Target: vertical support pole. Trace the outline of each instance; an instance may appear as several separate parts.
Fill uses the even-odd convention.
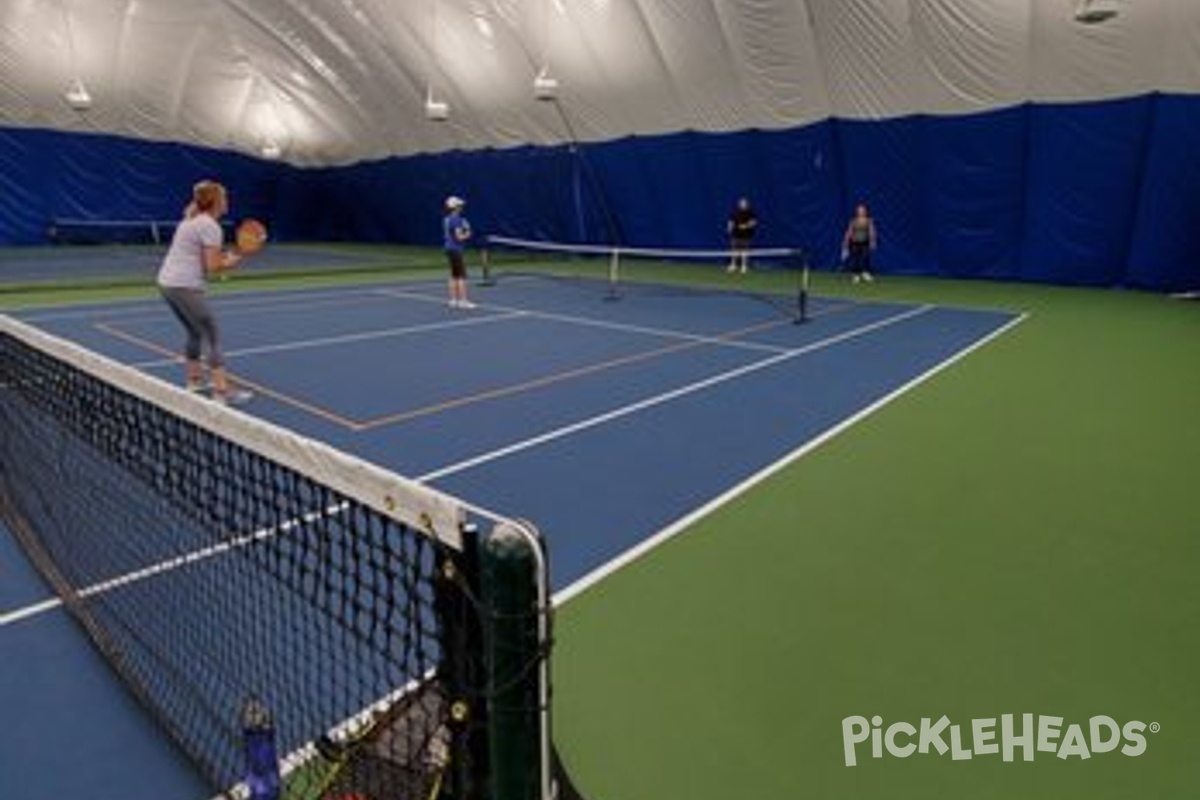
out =
[[[490,800],[553,800],[556,793],[551,777],[549,669],[549,600],[546,564],[539,536],[530,526],[512,522],[499,523],[484,543],[482,562],[484,603],[490,614],[485,636],[489,705]]]
[[[489,287],[495,285],[496,282],[492,273],[490,261],[490,249],[484,246],[481,251],[482,277],[480,283],[481,286]]]
[[[436,602],[440,623],[447,632],[443,662],[438,672],[444,676],[450,738],[450,768],[442,794],[447,797],[463,800],[485,796],[488,772],[487,707],[479,696],[479,688],[484,685],[485,665],[481,655],[484,651],[484,624],[472,599],[479,596],[481,580],[478,529],[473,525],[464,525],[461,530],[463,544],[461,553],[445,552],[439,565]]]
[[[800,324],[806,322],[808,318],[808,305],[810,282],[810,267],[806,250],[796,250],[793,255],[794,262],[798,271],[797,280],[797,306],[794,324]]]

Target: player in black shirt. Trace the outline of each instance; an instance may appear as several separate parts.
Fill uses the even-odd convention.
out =
[[[749,263],[749,252],[757,224],[757,219],[748,199],[743,197],[739,199],[727,222],[727,232],[730,238],[730,262],[727,271],[731,273],[740,271],[743,275],[748,271]]]

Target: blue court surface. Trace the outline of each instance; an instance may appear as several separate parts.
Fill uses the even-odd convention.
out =
[[[842,300],[814,300],[803,325],[767,302],[739,293],[628,290],[620,300],[606,301],[602,285],[517,277],[487,288],[472,287],[475,309],[449,309],[442,281],[270,292],[227,293],[214,297],[231,374],[257,394],[244,410],[461,497],[475,507],[536,522],[548,541],[557,599],[565,600],[690,520],[1011,328],[1020,318],[1012,313]],[[0,797],[195,800],[211,795],[143,718],[57,607],[37,610],[48,594],[7,537],[0,537],[0,701],[12,721],[0,736]],[[25,321],[174,383],[181,381],[179,325],[160,300],[22,312]]]

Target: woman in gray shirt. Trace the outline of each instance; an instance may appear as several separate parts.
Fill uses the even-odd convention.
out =
[[[206,352],[213,399],[228,404],[242,404],[251,398],[251,392],[232,389],[226,375],[218,325],[206,296],[208,276],[236,268],[242,257],[239,253],[223,250],[224,235],[219,221],[228,211],[227,191],[216,181],[204,180],[194,186],[192,201],[185,211],[185,217],[177,227],[158,274],[157,281],[164,299],[185,329],[186,339],[184,350],[187,389],[198,393],[205,389],[203,357]]]

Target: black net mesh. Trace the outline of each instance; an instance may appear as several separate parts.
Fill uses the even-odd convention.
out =
[[[218,432],[115,384],[6,332],[0,332],[0,504],[3,520],[124,680],[220,792],[241,783],[247,769],[242,714],[251,697],[270,711],[278,753],[290,757],[284,780],[289,796],[429,797],[442,788],[445,768],[461,738],[447,709],[469,673],[468,605],[460,596],[462,552],[423,531]]]

